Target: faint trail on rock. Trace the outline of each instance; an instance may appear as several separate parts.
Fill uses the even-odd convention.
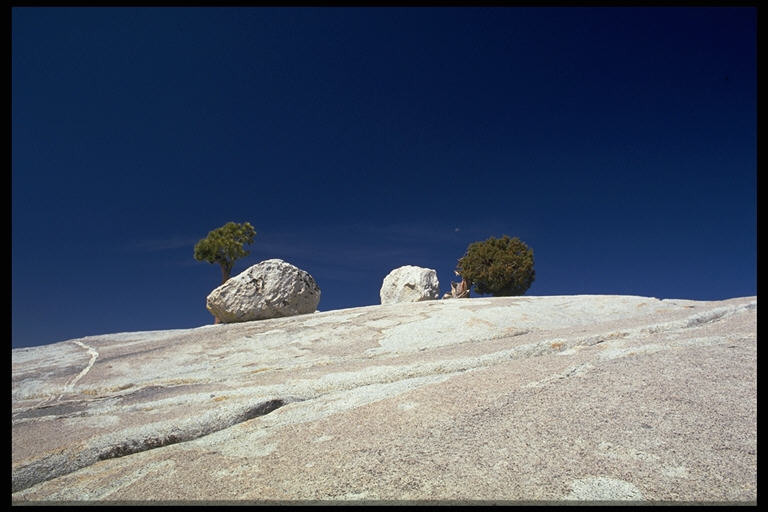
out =
[[[64,391],[57,397],[57,401],[61,399],[64,393],[72,391],[77,382],[88,373],[99,356],[98,352],[93,348],[79,341],[74,340],[73,343],[78,345],[87,350],[91,357],[90,361],[84,369],[76,376],[65,384]]]
[[[12,414],[12,419],[17,417],[20,414],[32,410],[37,409],[43,406],[54,399],[54,395],[49,395],[41,401],[34,405],[30,407],[24,408],[18,410]],[[59,398],[62,396],[60,394]]]
[[[33,406],[19,410],[12,414],[12,418],[14,418],[19,414],[33,409],[37,409],[47,404],[52,401],[59,401],[63,397],[64,393],[72,391],[76,383],[84,376],[85,376],[92,367],[99,355],[95,349],[79,341],[73,340],[74,343],[87,350],[91,357],[85,368],[77,375],[65,383],[64,388],[60,394],[55,397],[55,393],[48,396]]]

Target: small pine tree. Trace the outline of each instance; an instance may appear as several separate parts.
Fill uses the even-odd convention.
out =
[[[533,251],[523,242],[516,237],[512,239],[505,234],[502,238],[498,239],[492,237],[482,242],[475,242],[469,245],[465,254],[458,262],[457,272],[470,286],[474,285],[476,292],[480,294],[491,294],[495,296],[514,296],[523,295],[533,283],[535,277]]]
[[[244,244],[252,244],[256,233],[250,223],[246,222],[241,224],[229,222],[223,226],[210,231],[206,237],[198,242],[194,248],[194,258],[199,261],[206,261],[212,264],[216,263],[221,266],[222,276],[222,284],[228,280],[233,267],[236,260],[250,254],[244,248]]]

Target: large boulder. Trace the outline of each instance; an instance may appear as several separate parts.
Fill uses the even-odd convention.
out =
[[[393,270],[384,278],[380,292],[381,304],[387,304],[403,302],[415,302],[439,299],[439,283],[435,270],[411,265],[406,265]]]
[[[310,274],[280,259],[269,259],[252,266],[240,274],[231,278],[208,295],[206,303],[207,309],[223,323],[240,322],[290,316],[315,312],[320,299],[321,292],[317,284]]]

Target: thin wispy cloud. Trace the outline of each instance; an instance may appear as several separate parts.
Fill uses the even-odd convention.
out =
[[[315,264],[329,269],[337,267],[355,271],[385,265],[411,264],[424,265],[435,265],[436,254],[442,253],[451,261],[460,257],[463,250],[470,242],[501,235],[503,230],[501,223],[494,219],[486,220],[470,219],[459,227],[447,222],[415,221],[380,224],[344,223],[271,231],[267,229],[258,230],[254,243],[246,247],[251,254],[238,262],[237,267],[252,265],[265,259],[278,258]],[[136,240],[124,246],[124,250],[148,254],[156,254],[186,250],[189,256],[177,260],[180,265],[187,266],[200,265],[192,256],[194,246],[200,240],[199,236],[171,235],[164,237]]]
[[[148,239],[135,241],[126,247],[126,249],[141,252],[160,252],[188,248],[191,254],[195,245],[200,239],[200,237],[171,236],[166,238]]]
[[[438,244],[454,245],[461,240],[452,226],[448,224],[441,226],[433,223],[417,222],[383,224],[381,225],[369,225],[352,223],[308,228],[290,232],[263,232],[255,238],[251,253],[283,255],[289,255],[316,261],[343,260],[346,264],[396,259]]]

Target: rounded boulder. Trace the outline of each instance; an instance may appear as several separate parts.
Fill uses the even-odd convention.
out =
[[[309,273],[291,264],[279,259],[271,259],[260,262],[228,280],[210,293],[206,300],[206,308],[223,323],[232,323],[290,316],[315,312],[319,303],[321,291],[314,279]]]
[[[414,302],[439,299],[439,283],[435,270],[411,265],[407,265],[392,270],[384,279],[380,292],[381,304],[387,304],[403,302]]]

